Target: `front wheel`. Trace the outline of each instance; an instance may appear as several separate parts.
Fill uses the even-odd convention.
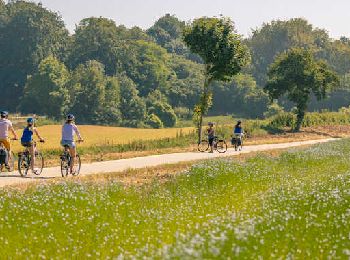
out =
[[[63,155],[61,157],[61,173],[62,177],[67,177],[69,173],[70,168],[69,164],[70,158],[69,160],[69,156]]]
[[[209,144],[207,140],[202,140],[198,145],[198,151],[201,152],[205,152],[209,150]]]
[[[72,175],[74,176],[78,176],[80,174],[81,164],[81,160],[79,155],[76,155],[76,157],[73,170]]]
[[[36,175],[41,175],[42,172],[44,167],[44,160],[43,156],[41,152],[37,152],[36,151],[35,156],[34,171],[32,172]]]
[[[220,153],[225,153],[227,150],[227,145],[225,140],[218,140],[216,144],[216,150]]]

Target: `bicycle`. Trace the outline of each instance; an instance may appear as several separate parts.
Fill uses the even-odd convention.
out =
[[[227,145],[225,140],[223,139],[219,139],[218,137],[214,137],[213,146],[214,150],[215,150],[220,153],[226,153],[227,149]],[[208,140],[202,140],[198,145],[198,151],[201,152],[205,152],[209,150],[210,148],[210,146]]]
[[[66,177],[69,175],[72,158],[70,154],[69,147],[68,145],[64,145],[64,148],[63,153],[60,157],[61,163],[61,173],[62,177]],[[74,176],[78,176],[80,174],[81,166],[81,159],[78,153],[76,154],[75,163],[75,167],[74,172],[73,170],[71,174]],[[83,141],[78,141],[78,143],[82,142]]]
[[[25,151],[18,153],[18,170],[21,176],[23,177],[27,176],[28,172],[32,167],[32,159],[29,147],[25,147]],[[35,151],[34,153],[35,159],[35,163],[32,171],[35,175],[39,176],[42,172],[44,167],[44,158],[42,154],[37,148],[37,144],[34,140],[34,147]],[[44,140],[39,142],[44,143]]]
[[[243,148],[243,140],[246,138],[247,134],[245,133],[242,135],[240,135],[238,134],[234,136],[232,136],[231,143],[234,147],[236,152],[237,150],[241,151]]]
[[[9,168],[7,168],[8,173],[9,172],[13,172],[14,170],[15,156],[13,152],[11,150],[10,154],[9,152],[6,148],[2,142],[0,142],[0,152],[4,158],[8,156],[8,164]],[[0,173],[4,171],[3,170],[5,166],[5,162],[6,161],[2,160],[0,162]],[[11,141],[18,140],[16,139],[11,139]]]

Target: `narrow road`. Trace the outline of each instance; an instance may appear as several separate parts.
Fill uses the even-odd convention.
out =
[[[336,139],[325,139],[295,142],[275,144],[269,144],[246,146],[243,150],[238,152],[231,148],[224,154],[215,153],[211,154],[207,153],[191,152],[156,155],[111,161],[99,162],[88,164],[82,164],[81,175],[87,175],[103,173],[120,172],[129,169],[136,169],[157,166],[167,164],[172,164],[182,162],[199,160],[203,160],[233,156],[241,154],[278,149],[282,149],[306,145],[310,145],[328,142]],[[23,179],[17,172],[13,173],[2,173],[0,176],[0,187],[8,186],[9,185],[24,184],[30,182],[36,182],[48,180],[48,179],[61,178],[60,169],[59,167],[54,167],[50,168],[45,168],[41,176],[34,176],[30,175]]]

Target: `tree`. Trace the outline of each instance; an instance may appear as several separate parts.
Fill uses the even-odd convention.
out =
[[[115,75],[118,69],[118,63],[120,58],[122,45],[118,38],[118,29],[114,21],[106,18],[95,18],[93,17],[84,19],[80,22],[73,37],[72,49],[68,58],[68,63],[71,68],[76,68],[79,64],[83,64],[90,60],[96,60],[104,65],[106,73],[111,76]]]
[[[130,45],[131,50],[126,60],[124,60],[124,68],[127,76],[133,80],[137,84],[137,88],[140,92],[140,96],[145,97],[151,92],[157,89],[166,92],[168,88],[168,79],[170,75],[171,71],[168,64],[170,58],[165,49],[156,44],[152,42],[141,41],[137,41]]]
[[[116,125],[120,124],[120,115],[119,108],[120,100],[118,79],[111,77],[106,77],[103,64],[96,61],[88,61],[87,63],[79,65],[73,72],[70,84],[71,102],[72,106],[70,110],[71,112],[79,115],[79,121],[86,123],[99,123],[112,125]]]
[[[131,127],[136,127],[142,125],[145,119],[146,115],[146,105],[144,101],[138,95],[138,91],[135,84],[131,79],[124,75],[119,76],[121,101],[120,108],[122,114],[123,120],[123,125]]]
[[[40,63],[37,73],[28,78],[24,91],[24,95],[20,104],[20,111],[27,113],[43,114],[58,119],[63,116],[68,109],[69,101],[69,91],[67,87],[67,83],[70,77],[69,72],[63,63],[53,56],[49,56]]]
[[[27,75],[33,75],[36,71],[40,62],[51,54],[60,59],[63,57],[68,40],[68,32],[61,18],[58,14],[47,10],[40,5],[31,2],[21,1],[11,1],[6,7],[6,19],[2,26],[0,24],[0,91],[2,96],[7,97],[2,100],[2,106],[7,107],[11,110],[15,110],[19,100],[23,93],[24,86],[27,79]],[[2,10],[4,5],[0,5]]]
[[[277,99],[286,94],[288,99],[296,104],[297,110],[297,122],[295,130],[299,131],[301,127],[307,108],[308,103],[312,93],[316,96],[318,100],[325,99],[327,92],[339,84],[339,80],[335,72],[329,69],[328,65],[324,62],[315,60],[311,51],[306,49],[298,48],[292,48],[292,49],[280,55],[270,67],[268,73],[268,81],[265,88],[271,99]]]
[[[297,18],[284,21],[278,20],[268,23],[264,23],[262,27],[253,31],[252,36],[246,41],[251,51],[252,59],[252,72],[259,86],[264,86],[266,83],[267,69],[273,62],[277,56],[292,47],[306,47],[318,50],[324,48],[329,44],[330,40],[326,31],[315,28],[306,20],[301,18]]]
[[[184,41],[189,47],[191,51],[199,55],[202,59],[205,65],[204,73],[205,79],[200,100],[195,109],[195,114],[197,115],[198,141],[199,143],[201,141],[203,116],[207,113],[209,108],[210,108],[212,96],[211,83],[214,81],[229,81],[233,76],[241,71],[242,67],[246,65],[249,59],[247,48],[242,44],[240,36],[235,31],[234,26],[231,20],[227,18],[211,18],[204,17],[195,20],[184,29]]]

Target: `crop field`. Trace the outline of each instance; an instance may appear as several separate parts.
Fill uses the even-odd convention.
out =
[[[190,127],[182,128],[156,129],[137,129],[133,128],[111,127],[85,125],[81,125],[79,129],[84,139],[84,143],[81,143],[78,147],[109,146],[126,144],[137,141],[143,141],[158,140],[166,138],[174,138],[180,135],[184,135],[192,133],[194,129]],[[61,125],[46,125],[46,126],[37,127],[39,132],[46,141],[45,145],[40,145],[41,150],[54,150],[61,149],[60,143],[61,133]],[[14,142],[15,152],[21,148],[19,142]],[[21,130],[16,131],[20,137]]]
[[[0,258],[100,258],[104,259],[141,257],[170,258],[233,258],[245,259],[284,258],[307,259],[348,258],[350,254],[350,140],[342,140],[308,148],[304,150],[297,149],[282,153],[279,157],[271,157],[260,155],[239,163],[231,159],[217,160],[195,164],[190,170],[177,175],[172,180],[165,183],[157,182],[139,187],[124,187],[116,182],[100,184],[86,183],[82,181],[68,182],[47,186],[34,187],[28,190],[3,190],[0,195]]]

